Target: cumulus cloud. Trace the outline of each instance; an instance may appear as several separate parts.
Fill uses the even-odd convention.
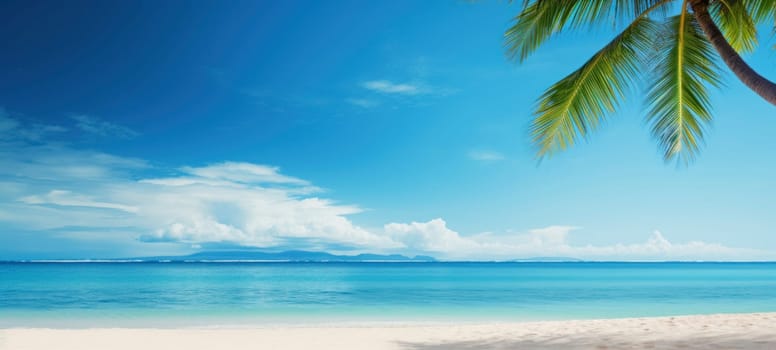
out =
[[[366,229],[352,222],[348,217],[362,211],[358,206],[341,204],[316,195],[316,188],[308,181],[283,174],[278,167],[240,162],[227,162],[174,169],[153,169],[145,161],[60,146],[26,146],[20,147],[0,151],[0,221],[4,227],[17,227],[40,232],[55,231],[63,234],[85,232],[95,241],[94,236],[108,236],[120,231],[123,241],[129,235],[146,244],[171,243],[193,246],[216,243],[258,247],[322,250],[345,250],[432,255],[442,259],[507,260],[540,256],[567,257],[595,260],[752,260],[774,258],[763,251],[735,248],[704,242],[673,243],[657,231],[642,243],[603,245],[572,245],[569,238],[580,227],[557,225],[522,232],[462,234],[450,228],[445,220],[438,218],[423,222],[389,223],[378,229]],[[139,176],[145,172],[168,173],[167,177]]]
[[[219,182],[195,181],[185,184],[175,183],[175,177],[163,181],[143,182],[150,187],[140,198],[126,198],[123,200],[147,203],[140,208],[149,229],[155,228],[140,237],[147,241],[174,241],[190,243],[217,242],[228,242],[248,246],[265,247],[282,246],[293,240],[300,249],[320,248],[325,249],[331,245],[343,245],[355,248],[373,247],[378,250],[395,246],[390,240],[370,232],[353,224],[346,216],[362,211],[358,207],[338,204],[328,199],[298,195],[289,189],[264,187],[261,183],[242,184],[230,181],[228,176],[215,179]]]
[[[762,260],[773,259],[774,253],[753,249],[728,247],[720,244],[695,241],[684,243],[672,243],[657,230],[642,243],[603,245],[571,245],[568,240],[570,233],[581,228],[573,226],[553,226],[529,230],[523,233],[507,233],[503,234],[485,233],[466,236],[448,228],[444,219],[437,218],[427,222],[395,223],[385,225],[384,230],[393,239],[401,243],[404,249],[416,253],[439,255],[449,259],[504,260],[537,257],[562,257],[592,260],[621,260],[625,261],[644,260]]]
[[[413,95],[421,94],[427,92],[418,85],[406,83],[397,83],[387,80],[374,80],[372,81],[367,81],[362,84],[363,88],[373,91],[388,94]]]
[[[479,248],[478,243],[472,240],[461,237],[458,233],[447,228],[446,222],[440,218],[436,218],[427,222],[397,223],[391,223],[384,226],[384,230],[389,237],[396,241],[401,243],[404,248],[414,251],[423,252],[452,253],[472,251]]]
[[[568,235],[571,231],[579,229],[580,227],[556,225],[543,228],[529,230],[528,233],[532,244],[542,246],[554,246],[566,244]]]
[[[127,139],[135,137],[139,135],[137,132],[129,128],[91,116],[85,115],[74,115],[70,117],[76,122],[77,128],[85,132],[99,136],[106,137],[114,137]]]
[[[43,231],[50,230],[67,231],[72,229],[111,232],[134,232],[137,239],[147,242],[173,242],[191,244],[216,242],[259,247],[287,246],[291,241],[297,249],[327,249],[332,246],[350,249],[390,249],[399,246],[389,238],[354,225],[347,217],[362,210],[357,206],[340,204],[332,200],[315,196],[320,190],[305,180],[283,174],[278,167],[240,162],[224,162],[201,166],[186,166],[175,169],[152,168],[145,161],[59,145],[39,145],[16,143],[5,145],[0,152],[0,221],[5,226]],[[146,172],[172,174],[165,177],[143,176]]]
[[[145,160],[74,148],[63,144],[33,142],[30,138],[0,138],[0,236],[16,230],[63,235],[86,242],[101,242],[116,234],[121,245],[133,238],[132,246],[169,244],[188,247],[221,244],[260,247],[339,251],[348,250],[384,253],[427,254],[444,259],[506,260],[540,256],[569,257],[596,260],[751,260],[774,259],[774,254],[758,250],[727,247],[720,244],[697,241],[682,243],[674,243],[657,231],[640,243],[600,245],[583,245],[570,243],[581,241],[576,235],[582,228],[565,225],[556,225],[519,232],[462,234],[449,227],[445,219],[437,218],[427,221],[388,223],[381,228],[367,229],[356,224],[350,218],[361,211],[360,206],[344,204],[321,196],[322,191],[307,180],[286,174],[275,166],[242,162],[223,162],[167,168],[154,167]],[[35,127],[0,114],[0,133],[19,135]]]

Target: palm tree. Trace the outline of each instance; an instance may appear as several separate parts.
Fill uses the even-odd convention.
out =
[[[521,11],[515,18],[514,25],[505,32],[507,49],[512,57],[522,62],[548,39],[565,30],[617,23],[625,25],[623,30],[578,69],[553,85],[539,98],[531,133],[541,159],[571,146],[597,128],[617,107],[639,80],[646,79],[648,89],[646,96],[648,110],[647,119],[667,161],[689,162],[696,156],[706,128],[711,120],[708,87],[718,87],[720,83],[718,56],[744,84],[767,101],[776,105],[776,85],[753,70],[738,54],[752,52],[757,46],[757,26],[765,23],[770,26],[776,25],[776,0],[523,0]]]

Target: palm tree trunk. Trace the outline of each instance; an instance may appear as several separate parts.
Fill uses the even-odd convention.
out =
[[[718,52],[724,62],[739,79],[748,87],[767,101],[776,106],[776,84],[763,77],[751,68],[731,46],[724,37],[710,15],[708,11],[709,0],[691,0],[690,2],[695,17],[708,39]]]

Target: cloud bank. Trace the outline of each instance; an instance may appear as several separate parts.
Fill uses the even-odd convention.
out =
[[[378,228],[367,229],[354,223],[351,216],[363,210],[356,205],[343,204],[323,196],[325,192],[307,180],[285,174],[276,166],[238,162],[225,162],[169,168],[154,166],[145,160],[74,148],[65,144],[40,142],[26,136],[49,126],[26,124],[0,113],[0,230],[0,235],[19,230],[41,235],[57,234],[85,242],[108,242],[117,235],[143,246],[170,244],[188,247],[218,245],[289,249],[416,254],[429,254],[445,259],[507,260],[539,256],[568,257],[598,260],[750,260],[773,259],[773,254],[753,249],[732,248],[718,244],[702,242],[673,243],[657,231],[640,243],[598,246],[571,244],[570,237],[582,229],[574,226],[550,226],[517,233],[492,233],[462,234],[449,227],[442,217],[420,222],[393,222]]]
[[[225,162],[201,166],[186,166],[175,169],[154,169],[142,160],[120,157],[99,152],[78,150],[60,145],[7,144],[0,150],[0,223],[20,228],[38,230],[114,231],[121,230],[134,232],[138,240],[149,242],[208,243],[216,242],[261,247],[293,245],[301,249],[326,249],[333,245],[381,249],[389,249],[397,245],[389,239],[354,225],[346,216],[361,211],[357,206],[342,205],[330,200],[316,196],[321,190],[304,180],[282,174],[278,167],[238,162]],[[137,177],[146,172],[174,173],[167,177]]]
[[[505,233],[501,234],[485,233],[465,236],[448,228],[446,223],[441,217],[427,222],[392,223],[385,226],[385,231],[395,240],[402,243],[404,250],[428,254],[439,254],[452,260],[507,260],[536,257],[560,257],[590,260],[644,261],[659,260],[773,260],[775,253],[753,249],[733,248],[719,244],[696,241],[684,243],[674,243],[665,238],[660,231],[655,231],[641,243],[604,245],[605,246],[585,245],[572,245],[569,241],[570,234],[582,228],[571,226],[550,226],[518,233]]]

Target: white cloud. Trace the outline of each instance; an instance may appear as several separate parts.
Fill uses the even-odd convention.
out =
[[[672,243],[656,230],[644,243],[603,245],[573,245],[568,242],[569,232],[581,229],[573,226],[552,226],[530,230],[524,233],[501,234],[485,233],[469,236],[465,236],[448,228],[444,220],[437,218],[427,222],[395,223],[385,225],[384,231],[393,239],[402,243],[403,249],[418,254],[429,254],[451,259],[502,260],[537,257],[563,257],[593,260],[762,260],[774,259],[775,253],[753,249],[728,247],[720,244],[696,241],[685,243]]]
[[[269,183],[286,184],[309,185],[307,181],[292,177],[283,175],[279,173],[279,168],[270,166],[247,163],[231,162],[223,162],[203,167],[183,167],[182,171],[200,178],[247,184],[254,184]]]
[[[340,205],[328,200],[315,197],[298,196],[288,189],[266,188],[259,184],[217,183],[195,182],[187,184],[164,185],[164,181],[153,184],[145,182],[150,187],[135,198],[125,195],[125,201],[147,203],[140,208],[147,228],[156,228],[141,237],[146,241],[176,241],[189,243],[228,242],[251,246],[265,247],[280,246],[292,240],[302,248],[311,248],[317,245],[324,249],[329,245],[342,245],[354,247],[383,249],[395,246],[390,240],[370,232],[353,224],[346,216],[360,212],[360,207]]]
[[[70,117],[76,122],[76,127],[85,132],[104,137],[114,137],[128,139],[138,136],[137,132],[129,128],[94,117],[86,115],[75,115]]]
[[[375,252],[431,255],[444,259],[505,260],[540,256],[569,257],[596,260],[753,260],[774,258],[773,254],[758,250],[734,248],[707,242],[673,243],[657,231],[642,243],[603,245],[575,245],[570,243],[569,235],[580,228],[572,226],[551,226],[518,233],[486,233],[463,235],[448,227],[444,219],[438,218],[426,222],[390,223],[380,229],[368,230],[353,223],[348,216],[361,212],[359,206],[345,205],[313,195],[315,187],[307,181],[282,174],[277,167],[239,162],[226,162],[203,166],[174,169],[153,169],[140,160],[52,145],[41,146],[10,144],[0,152],[0,220],[6,228],[16,227],[43,232],[87,232],[91,235],[110,235],[121,231],[121,240],[131,235],[144,242],[170,242],[190,246],[212,243],[224,243],[260,247],[284,247],[296,249],[329,250],[350,249]],[[149,171],[174,173],[166,177],[146,177],[137,175]]]
[[[24,203],[37,205],[42,204],[51,204],[61,206],[67,206],[84,207],[108,209],[114,209],[134,213],[138,211],[137,207],[105,202],[96,201],[92,198],[87,196],[74,194],[69,191],[61,190],[53,190],[43,195],[33,195],[20,198],[19,201]]]
[[[61,126],[55,125],[33,124],[24,129],[17,130],[18,134],[17,134],[20,138],[25,139],[32,141],[39,141],[52,134],[65,132],[69,129]]]
[[[142,160],[133,158],[119,157],[99,152],[80,150],[50,144],[36,145],[9,143],[0,148],[0,176],[10,177],[21,184],[29,184],[34,182],[49,181],[66,185],[72,182],[79,184],[84,181],[107,180],[120,176],[128,176],[129,172],[146,168],[148,164]]]
[[[273,247],[293,244],[297,249],[327,249],[331,246],[381,250],[395,248],[399,245],[383,235],[371,232],[352,223],[346,216],[362,211],[357,206],[343,205],[311,194],[320,191],[307,181],[282,174],[277,167],[239,162],[226,162],[205,166],[170,169],[152,169],[144,161],[53,145],[13,144],[0,150],[0,221],[6,226],[43,231],[49,230],[67,231],[70,227],[108,232],[133,232],[140,240],[192,244],[215,242],[262,247]],[[174,173],[167,177],[146,177],[138,175],[148,171]]]
[[[568,236],[571,231],[579,229],[579,227],[571,226],[565,226],[558,225],[542,228],[529,230],[528,232],[531,238],[532,244],[540,246],[554,246],[566,244]]]
[[[14,228],[44,233],[53,232],[89,239],[121,233],[118,241],[125,243],[129,236],[144,242],[166,242],[188,247],[213,243],[239,244],[247,246],[321,250],[354,250],[374,252],[433,255],[443,259],[468,259],[503,260],[541,256],[568,257],[596,260],[754,260],[773,259],[775,254],[759,250],[728,247],[720,244],[695,241],[684,243],[672,242],[657,231],[642,243],[599,245],[571,244],[570,236],[581,228],[559,225],[534,229],[519,233],[483,233],[466,235],[449,228],[445,220],[438,218],[426,222],[390,223],[378,229],[366,229],[351,221],[350,216],[362,211],[359,206],[342,204],[318,196],[320,190],[307,180],[283,174],[278,167],[240,162],[224,162],[208,165],[173,168],[153,168],[144,160],[73,148],[62,144],[43,144],[27,139],[0,139],[0,235]],[[23,131],[32,127],[0,115],[0,127],[7,131]]]
[[[412,251],[425,252],[453,253],[471,251],[479,248],[478,242],[463,238],[456,232],[448,229],[444,220],[437,218],[424,223],[422,222],[413,222],[408,224],[402,223],[391,223],[384,226],[385,231],[389,237],[402,244],[404,248]]]
[[[387,94],[415,95],[429,92],[419,86],[414,84],[404,83],[395,83],[388,80],[375,80],[365,82],[361,85],[366,89]]]
[[[645,242],[634,244],[618,244],[606,246],[583,246],[566,248],[567,251],[576,251],[583,257],[587,256],[599,259],[630,260],[771,260],[775,257],[773,253],[755,249],[729,247],[716,243],[710,243],[699,241],[692,241],[684,243],[674,243],[665,238],[660,231],[654,231]]]
[[[482,150],[469,151],[468,156],[469,158],[474,160],[486,162],[491,162],[503,160],[505,159],[505,156],[499,152]]]
[[[63,132],[68,130],[65,128],[57,125],[35,124],[26,125],[11,117],[7,111],[0,106],[0,140],[12,140],[35,141],[39,141],[50,134]]]

